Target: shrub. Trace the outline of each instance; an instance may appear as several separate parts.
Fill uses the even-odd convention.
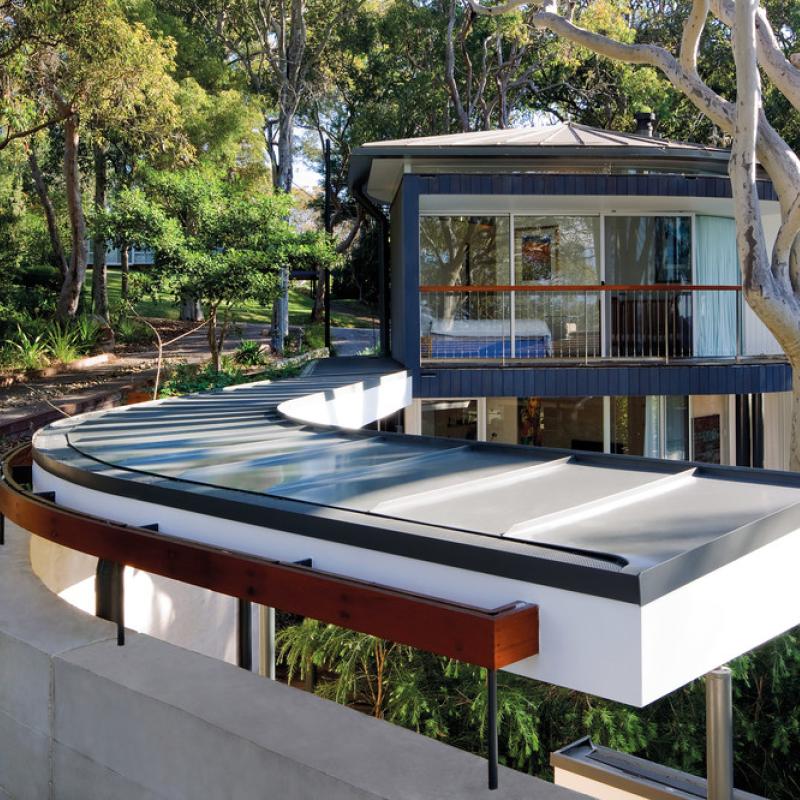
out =
[[[146,325],[133,318],[124,316],[120,316],[113,325],[116,338],[117,341],[123,344],[147,344],[151,343],[155,340],[155,336],[152,330]]]
[[[259,365],[265,362],[265,355],[259,342],[252,340],[242,340],[233,357],[235,363],[243,365],[254,366]]]
[[[6,344],[10,346],[15,357],[14,362],[26,370],[40,369],[48,363],[47,352],[47,346],[45,342],[43,333],[33,336],[26,333],[18,324],[16,339],[6,340]]]
[[[91,353],[97,344],[101,329],[101,326],[95,318],[89,315],[80,315],[75,320],[74,325],[74,329],[76,336],[76,343],[82,354],[86,354]]]
[[[66,364],[80,357],[79,336],[77,330],[53,321],[48,327],[46,338],[46,348],[55,361]]]

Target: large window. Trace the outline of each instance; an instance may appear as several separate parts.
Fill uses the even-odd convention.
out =
[[[739,351],[740,294],[733,222],[727,218],[681,215],[611,215],[425,215],[420,218],[420,344],[422,360],[457,359],[461,360],[636,358],[730,357]]]
[[[474,440],[478,439],[478,412],[477,399],[457,399],[455,400],[423,400],[421,408],[421,431],[423,435]]]
[[[487,440],[526,445],[588,450],[603,452],[603,397],[565,398],[544,398],[536,397],[506,398],[487,398],[486,424]]]
[[[605,221],[605,266],[607,283],[646,285],[662,283],[674,284],[691,282],[691,217],[684,216],[606,216]]]
[[[422,217],[420,221],[420,286],[439,287],[436,291],[423,291],[420,296],[421,358],[444,359],[452,358],[481,359],[507,358],[512,355],[510,297],[505,291],[472,292],[460,287],[501,285],[508,283],[510,266],[509,244],[510,232],[508,217],[453,216],[449,217]]]
[[[692,279],[692,265],[691,218],[686,216],[607,216],[605,220],[605,271],[607,283],[631,287],[607,293],[607,324],[608,354],[614,357],[690,357],[693,353],[692,326],[692,293],[672,290],[636,290],[637,286],[651,286],[659,284],[690,284]]]
[[[532,287],[545,285],[580,286],[600,284],[600,216],[514,216],[514,282],[517,287]],[[514,293],[515,331],[515,357],[536,357],[541,355],[543,336],[546,341],[545,354],[555,357],[599,356],[601,352],[600,339],[600,294],[568,290],[562,291],[518,291]]]
[[[611,397],[610,426],[610,451],[614,453],[681,460],[689,459],[689,404],[687,396],[633,396]]]
[[[455,286],[508,284],[509,272],[509,217],[444,216],[420,218],[420,285]]]
[[[728,409],[729,396],[673,396],[499,397],[460,399],[421,400],[421,434],[485,440],[490,442],[603,452],[679,460],[695,460],[713,463],[730,463],[733,456]]]

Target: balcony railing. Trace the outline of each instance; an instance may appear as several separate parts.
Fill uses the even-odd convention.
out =
[[[732,358],[741,355],[741,287],[736,285],[695,285],[673,284],[639,285],[556,285],[510,286],[424,286],[420,288],[420,354],[422,362],[449,361],[483,362],[624,359],[667,361],[697,358]]]

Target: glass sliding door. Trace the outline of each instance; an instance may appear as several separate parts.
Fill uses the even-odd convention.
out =
[[[608,293],[608,309],[609,355],[616,357],[687,357],[692,355],[692,305],[690,293],[677,290],[649,290],[645,287],[657,284],[690,284],[692,279],[692,226],[690,216],[610,216],[605,217],[605,263],[606,283],[627,287]]]
[[[596,216],[514,216],[514,282],[516,286],[535,287],[596,285],[600,283],[600,218]],[[515,291],[514,296],[515,355],[524,359],[548,356],[572,358],[579,357],[595,357],[601,354],[600,331],[600,294],[595,292],[565,291]]]
[[[507,285],[510,281],[510,230],[508,216],[422,216],[420,220],[420,304],[421,358],[426,359],[486,359],[509,358],[511,354],[510,299],[507,292],[477,291],[469,287]]]

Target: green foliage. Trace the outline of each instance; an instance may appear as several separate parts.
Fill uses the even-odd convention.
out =
[[[200,367],[196,365],[180,365],[172,371],[159,390],[159,397],[175,396],[218,389],[248,380],[243,377],[240,368],[223,368],[216,370],[210,364]]]
[[[279,631],[277,649],[291,676],[305,676],[311,664],[325,672],[315,691],[322,696],[341,702],[484,756],[487,703],[485,670],[306,618]],[[501,672],[498,677],[498,726],[501,763],[548,778],[550,752],[588,734],[594,742],[701,775],[705,768],[705,681],[698,680],[641,710]],[[800,751],[800,628],[733,662],[734,682],[737,786],[780,800],[800,797],[800,765],[792,755]]]
[[[48,352],[56,362],[65,364],[75,360],[81,355],[78,332],[69,326],[58,322],[52,322],[48,327],[46,335],[46,343]]]
[[[47,348],[43,332],[35,336],[31,336],[18,326],[16,338],[6,341],[14,357],[14,364],[26,370],[33,370],[40,369],[48,363]]]
[[[101,327],[97,319],[89,315],[83,314],[76,317],[72,325],[76,338],[76,345],[81,353],[89,353],[96,347],[101,331]]]
[[[302,365],[280,365],[255,375],[245,373],[227,358],[222,361],[220,369],[215,369],[210,363],[203,366],[193,365],[180,365],[174,368],[159,390],[159,397],[175,396],[219,389],[229,386],[261,380],[274,380],[296,376],[302,369]]]
[[[255,366],[264,363],[265,357],[260,343],[253,340],[242,340],[234,354],[233,358],[235,363],[247,366]]]
[[[151,343],[155,341],[155,335],[150,327],[135,318],[120,313],[112,322],[112,326],[114,331],[116,341],[122,344],[138,345]]]
[[[303,341],[305,346],[310,350],[315,350],[325,348],[325,331],[323,323],[315,323],[317,324],[306,325],[303,330]]]

